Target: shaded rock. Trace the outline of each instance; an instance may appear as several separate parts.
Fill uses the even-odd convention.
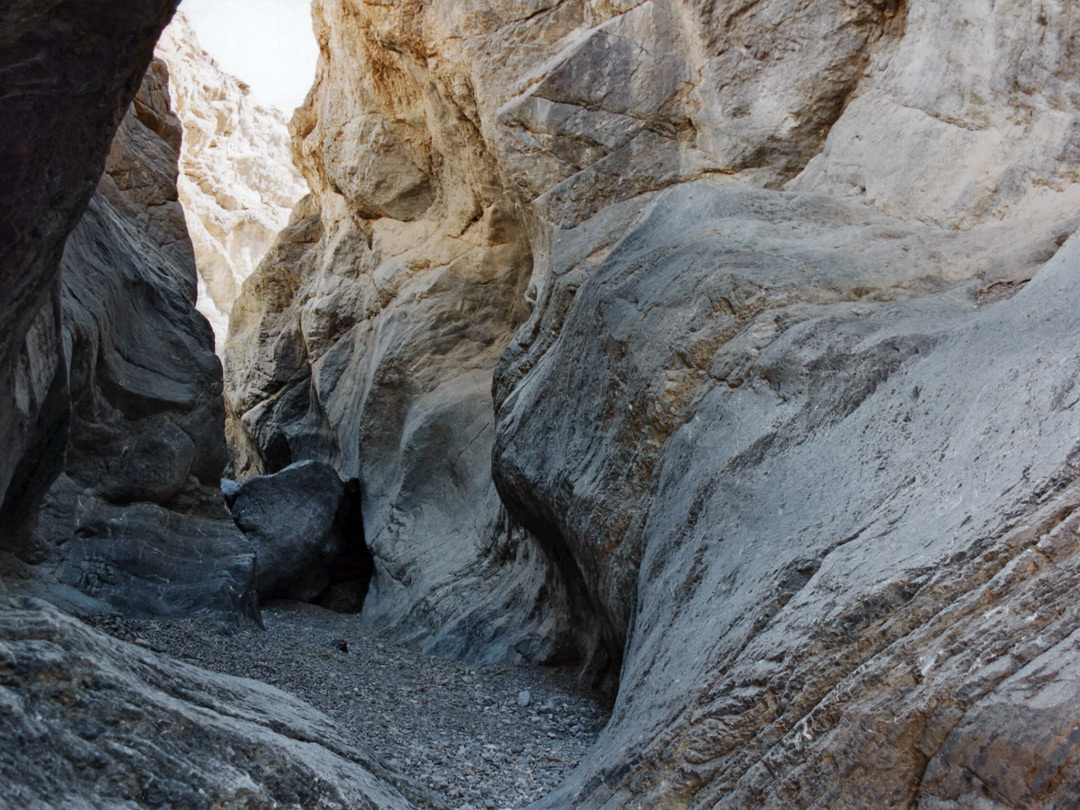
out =
[[[376,569],[364,608],[364,622],[394,638],[413,641],[430,651],[479,659],[559,658],[573,647],[562,585],[544,552],[505,513],[490,478],[492,429],[491,378],[498,357],[528,312],[523,298],[532,260],[526,226],[500,181],[497,163],[474,118],[475,102],[462,82],[449,82],[427,57],[404,7],[322,3],[314,10],[324,52],[317,86],[292,123],[295,153],[314,192],[238,298],[226,353],[230,442],[237,457],[237,477],[270,472],[305,458],[332,464],[344,477],[363,481],[362,521]]]
[[[0,14],[0,64],[7,93],[7,121],[0,136],[0,188],[4,188],[4,206],[0,214],[0,244],[6,245],[0,275],[4,291],[0,319],[5,325],[0,343],[0,445],[5,449],[0,466],[0,529],[6,549],[36,512],[40,499],[62,468],[62,453],[69,410],[61,334],[59,264],[64,241],[81,217],[97,183],[112,138],[136,92],[151,58],[154,42],[175,7],[169,0],[111,3],[108,8],[75,0],[21,1],[6,4]],[[49,64],[48,76],[40,67]]]
[[[195,278],[194,256],[176,190],[177,154],[172,144],[140,120],[138,110],[160,110],[158,121],[169,119],[167,70],[162,62],[154,62],[133,109],[116,136],[97,195],[66,246],[63,265],[65,344],[68,348],[73,416],[66,469],[75,480],[117,502],[147,500],[167,505],[192,475],[215,489],[227,460],[222,424],[221,367],[213,352],[213,336],[204,318],[194,310]],[[180,136],[179,123],[172,117],[172,141]]]
[[[322,594],[334,580],[338,560],[350,552],[364,554],[362,526],[349,523],[351,504],[346,503],[346,488],[333,468],[317,462],[300,462],[272,475],[252,478],[241,485],[230,506],[236,524],[245,535],[256,555],[255,585],[262,599],[277,597],[309,602]]]
[[[137,807],[160,806],[207,807],[257,804],[261,807],[371,808],[405,810],[414,806],[407,794],[431,806],[421,789],[385,769],[321,713],[278,689],[250,680],[218,675],[103,635],[37,601],[2,598],[0,606],[0,770],[5,786],[5,801],[19,807],[94,806]]]
[[[53,483],[38,514],[28,516],[19,532],[8,533],[8,550],[33,569],[7,561],[18,573],[17,588],[47,597],[76,611],[117,610],[136,616],[174,616],[210,612],[231,624],[258,617],[252,550],[230,519],[217,485],[228,457],[224,439],[221,367],[213,352],[213,336],[204,318],[194,310],[195,264],[175,186],[180,125],[168,108],[168,73],[162,62],[154,62],[114,140],[98,190],[66,245],[63,260],[62,331],[69,426],[64,445],[50,450],[64,460],[64,473]]]
[[[232,625],[243,621],[260,622],[254,581],[255,556],[249,543],[230,520],[184,514],[149,503],[114,505],[62,475],[50,490],[38,519],[33,537],[33,555],[23,553],[23,559],[35,567],[16,569],[12,589],[49,599],[79,614],[114,610],[132,617],[176,617],[201,614],[219,615]]]

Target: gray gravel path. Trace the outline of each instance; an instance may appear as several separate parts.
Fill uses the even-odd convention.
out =
[[[219,634],[211,620],[140,622],[110,618],[95,620],[98,629],[219,672],[262,680],[289,692],[322,710],[390,765],[425,784],[456,810],[519,810],[552,790],[580,760],[607,720],[607,710],[597,697],[579,685],[573,672],[511,664],[473,665],[432,657],[406,647],[383,643],[361,626],[357,616],[334,613],[309,604],[279,603],[263,608],[266,633],[252,628],[231,636]]]

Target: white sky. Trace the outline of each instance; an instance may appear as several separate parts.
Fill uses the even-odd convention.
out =
[[[203,48],[210,53],[222,69],[249,84],[256,99],[261,103],[275,105],[288,116],[300,105],[313,83],[318,53],[311,22],[311,0],[181,0],[180,9],[188,18]]]

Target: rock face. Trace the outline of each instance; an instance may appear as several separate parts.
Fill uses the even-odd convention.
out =
[[[169,66],[173,106],[184,130],[178,187],[194,248],[199,274],[199,309],[214,327],[219,351],[224,346],[229,317],[243,281],[250,276],[288,222],[291,210],[307,192],[307,185],[292,161],[288,124],[280,111],[254,103],[242,81],[222,72],[210,56],[202,50],[184,14],[178,13],[160,40],[155,54]]]
[[[208,323],[194,311],[195,269],[175,186],[179,126],[168,111],[164,64],[153,65],[114,140],[114,133],[149,62],[153,41],[172,10],[173,3],[52,2],[6,3],[0,14],[0,58],[11,119],[0,137],[4,207],[0,225],[5,251],[0,271],[7,287],[0,361],[0,431],[5,452],[0,463],[0,592],[14,585],[88,612],[103,602],[133,613],[209,610],[233,614],[252,608],[253,554],[225,510],[217,483],[226,460],[220,371]],[[433,803],[403,778],[384,769],[321,715],[279,691],[257,683],[213,675],[100,635],[41,601],[0,597],[0,769],[5,807],[246,807],[405,808]]]
[[[184,615],[207,610],[233,618],[258,616],[253,580],[254,553],[225,510],[218,484],[227,459],[220,364],[213,352],[213,336],[204,318],[195,311],[195,264],[175,186],[181,127],[169,110],[167,68],[155,60],[116,135],[96,194],[67,242],[61,265],[63,291],[60,310],[68,431],[66,446],[58,448],[65,472],[50,489],[41,513],[8,536],[8,573],[24,587],[83,609],[86,596],[133,615]]]
[[[375,25],[399,11],[390,7],[316,4],[315,15],[323,53],[317,86],[293,122],[297,157],[314,193],[238,298],[225,355],[232,437],[240,476],[275,471],[299,459],[332,463],[345,477],[362,479],[365,535],[376,566],[363,618],[396,639],[417,641],[430,651],[479,659],[560,659],[572,651],[564,585],[540,548],[506,516],[489,475],[493,430],[491,380],[496,361],[527,312],[523,298],[533,262],[527,231],[499,177],[497,163],[477,126],[474,103],[461,87],[446,83],[416,59],[410,29],[386,27],[386,48],[374,46]],[[376,70],[370,60],[386,58],[385,69]]]
[[[315,3],[323,58],[317,87],[293,123],[296,148],[316,198],[253,280],[244,320],[227,352],[232,429],[247,469],[259,473],[304,457],[324,460],[365,481],[365,527],[378,566],[366,618],[402,636],[446,637],[454,609],[492,616],[459,574],[446,578],[429,550],[498,562],[488,593],[530,582],[530,615],[549,619],[532,637],[565,644],[568,615],[581,653],[620,682],[615,714],[595,753],[543,807],[1003,807],[1077,805],[1074,612],[1078,446],[1076,334],[1078,179],[1077,11],[1062,4],[762,0],[747,5],[690,0],[378,3],[326,0]],[[488,479],[488,450],[514,542],[492,555]],[[492,359],[517,329],[495,372],[496,431],[485,418]],[[412,610],[432,593],[440,607]]]
[[[333,809],[407,810],[416,806],[401,793],[423,800],[423,794],[379,764],[320,713],[278,689],[250,680],[218,675],[102,635],[39,602],[1,598],[0,605],[0,766],[7,805],[32,810],[56,807],[313,807]]]
[[[97,184],[112,137],[133,98],[151,58],[154,41],[174,10],[170,0],[143,2],[128,0],[102,7],[77,0],[15,0],[0,10],[0,66],[4,76],[6,123],[0,136],[0,188],[4,189],[0,221],[0,243],[5,246],[0,265],[0,282],[4,290],[0,319],[5,324],[0,340],[0,435],[0,548],[8,550],[61,468],[69,408],[61,336],[59,265],[65,238],[77,224]],[[50,78],[43,82],[42,61],[52,65]]]

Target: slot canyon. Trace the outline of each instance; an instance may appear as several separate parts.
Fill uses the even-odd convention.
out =
[[[1080,350],[1080,164],[1080,5],[1053,0],[313,0],[309,14],[319,59],[305,100],[282,114],[205,52],[180,0],[2,0],[0,13],[0,539],[0,809],[310,810],[1067,810],[1080,807]]]

